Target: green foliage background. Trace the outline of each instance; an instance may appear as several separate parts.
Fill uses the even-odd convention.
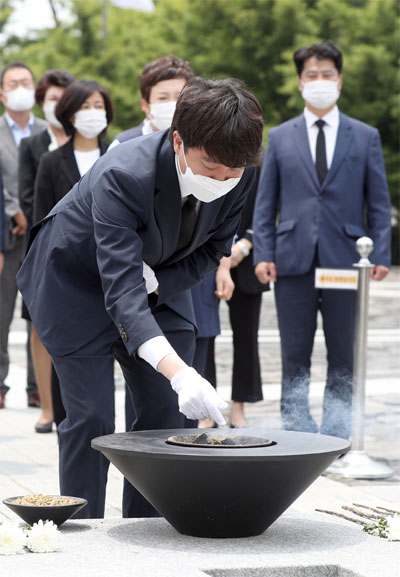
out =
[[[48,68],[66,68],[81,78],[95,78],[109,88],[115,108],[115,118],[109,132],[110,139],[120,131],[141,122],[143,115],[140,108],[139,78],[145,63],[165,54],[174,54],[191,61],[198,75],[218,78],[234,76],[246,82],[262,103],[266,130],[299,113],[304,105],[296,86],[296,74],[292,59],[293,51],[303,45],[329,39],[342,50],[344,57],[344,83],[339,105],[342,111],[380,129],[393,205],[398,211],[400,196],[399,143],[399,0],[153,0],[156,8],[152,14],[115,8],[106,0],[59,0],[53,2],[55,7],[69,6],[72,17],[70,22],[29,35],[25,38],[7,37],[1,47],[0,68],[12,60],[21,59],[31,66],[38,78]],[[13,0],[0,0],[0,33],[12,10]],[[398,235],[394,241],[395,258],[398,262]]]

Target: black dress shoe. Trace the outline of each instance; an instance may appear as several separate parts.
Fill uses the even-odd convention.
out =
[[[5,397],[7,393],[8,392],[4,390],[0,390],[0,409],[4,409],[5,407]]]
[[[37,422],[35,426],[35,431],[38,433],[48,433],[52,432],[52,422],[45,423],[41,423]]]
[[[40,408],[40,398],[38,393],[29,393],[27,399],[27,403],[28,407]]]

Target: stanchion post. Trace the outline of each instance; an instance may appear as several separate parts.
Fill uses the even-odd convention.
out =
[[[373,249],[373,240],[367,237],[360,237],[356,244],[356,248],[361,257],[359,262],[352,265],[358,269],[358,283],[356,309],[353,378],[352,427],[352,450],[328,468],[325,472],[347,478],[372,479],[382,479],[390,476],[394,473],[386,464],[375,461],[364,452],[364,431],[365,397],[367,354],[369,287],[370,269],[374,266],[368,258]]]
[[[359,262],[352,265],[358,269],[358,282],[356,308],[355,323],[353,382],[352,423],[352,450],[362,451],[364,447],[364,429],[365,397],[367,354],[368,326],[369,292],[369,285],[370,269],[374,266],[369,260],[369,256],[373,249],[373,241],[367,237],[361,237],[356,244],[356,248],[361,257]]]

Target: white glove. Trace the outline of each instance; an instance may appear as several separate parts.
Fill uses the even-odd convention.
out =
[[[158,282],[154,272],[143,260],[143,277],[145,281],[146,285],[147,294],[149,294],[155,291],[158,287]]]
[[[220,411],[228,406],[218,395],[212,385],[197,372],[194,368],[186,367],[174,375],[171,380],[171,384],[172,388],[178,395],[179,410],[188,418],[202,420],[209,418],[215,421],[219,425],[223,427],[226,423]]]

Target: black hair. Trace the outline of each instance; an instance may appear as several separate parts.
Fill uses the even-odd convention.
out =
[[[170,131],[170,139],[173,143],[173,131],[178,131],[183,141],[185,148],[204,148],[211,159],[226,166],[235,168],[255,165],[258,161],[262,151],[263,122],[261,105],[252,93],[248,91],[241,82],[235,79],[217,80],[208,80],[197,77],[188,83],[183,89],[178,99]]]
[[[21,68],[25,69],[29,71],[32,77],[33,81],[35,80],[34,75],[31,69],[22,61],[13,61],[4,67],[0,75],[0,86],[3,87],[3,80],[6,73],[8,71],[12,69]]]
[[[153,86],[162,81],[177,78],[189,80],[195,76],[194,70],[189,62],[175,56],[170,55],[162,57],[147,64],[143,70],[140,80],[140,86],[142,98],[148,102],[149,102],[151,90]]]
[[[65,70],[59,69],[52,69],[45,72],[39,80],[36,87],[35,96],[35,100],[38,105],[41,105],[44,101],[47,90],[52,86],[62,87],[66,87],[74,81],[75,79],[74,75],[69,72]]]
[[[111,99],[107,90],[101,85],[95,81],[91,80],[77,80],[70,84],[66,89],[64,93],[58,102],[55,111],[55,115],[64,127],[66,134],[72,135],[75,131],[75,128],[69,119],[79,110],[81,106],[91,94],[97,91],[102,95],[104,102],[108,125],[112,121],[113,115],[113,108]]]
[[[293,58],[299,78],[300,77],[304,68],[304,64],[307,59],[314,57],[319,60],[328,59],[332,60],[340,75],[342,68],[343,59],[341,51],[334,46],[331,42],[325,41],[301,48],[294,52]]]

